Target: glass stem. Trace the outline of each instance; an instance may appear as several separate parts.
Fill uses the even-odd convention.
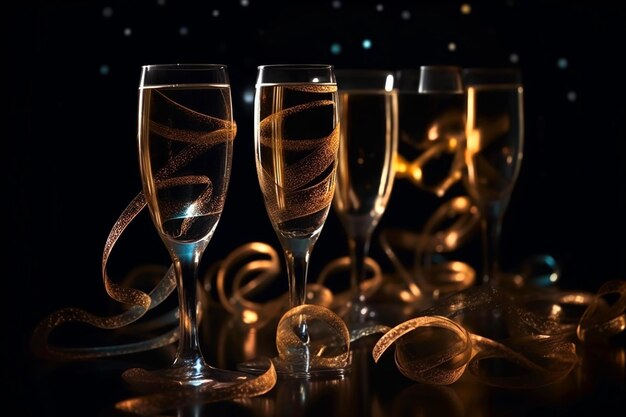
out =
[[[289,297],[290,307],[295,307],[305,303],[306,295],[306,289],[308,270],[308,266],[313,242],[308,239],[301,239],[293,238],[291,239],[285,239],[284,249],[289,282]]]
[[[368,253],[371,239],[369,235],[358,235],[348,240],[350,241],[348,243],[351,260],[350,271],[351,271],[350,278],[351,279],[350,283],[353,303],[361,302],[365,301],[361,289],[361,285],[366,276],[365,269],[365,260]]]
[[[317,238],[316,236],[311,238],[285,238],[283,242],[285,257],[287,266],[289,289],[289,300],[291,308],[305,304],[306,296],[306,288],[308,276],[308,268],[311,251]],[[296,334],[305,345],[309,343],[308,327],[304,316],[300,316],[298,329]],[[309,363],[307,359],[306,363],[307,367]]]
[[[200,348],[197,323],[197,285],[198,267],[203,251],[207,245],[206,241],[193,244],[177,244],[172,248],[174,268],[176,272],[177,288],[179,304],[179,316],[180,336],[176,358],[173,366],[193,367],[199,371],[205,364]]]
[[[499,271],[499,242],[500,238],[503,212],[501,204],[488,204],[484,207],[483,216],[481,220],[483,235],[483,283],[488,284],[497,285],[497,279]]]

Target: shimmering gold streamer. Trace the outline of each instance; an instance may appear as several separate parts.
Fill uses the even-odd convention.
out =
[[[626,328],[626,281],[621,281],[616,280],[607,282],[601,286],[597,296],[584,312],[576,330],[577,337],[583,342],[598,341],[605,341],[610,337],[623,332]]]
[[[64,323],[73,322],[82,322],[103,329],[116,329],[126,326],[142,317],[148,310],[154,308],[170,295],[176,286],[174,271],[172,266],[149,294],[136,289],[123,287],[114,282],[109,278],[107,270],[107,263],[113,247],[123,232],[129,224],[146,205],[144,196],[141,192],[129,204],[118,219],[110,232],[105,245],[102,262],[102,274],[106,291],[116,301],[130,305],[129,309],[118,315],[109,317],[101,317],[78,308],[63,308],[52,313],[41,321],[34,330],[31,339],[31,349],[37,355],[44,358],[51,358],[71,360],[121,355],[158,348],[174,342],[178,337],[178,330],[175,328],[159,336],[144,341],[122,345],[88,347],[82,348],[54,346],[48,343],[48,339],[53,330]]]
[[[366,257],[364,261],[368,277],[360,283],[360,290],[362,295],[366,298],[370,297],[380,288],[383,283],[383,278],[382,271],[378,263],[372,257]],[[323,286],[328,286],[327,282],[334,276],[350,269],[350,257],[346,256],[335,259],[328,263],[319,274],[316,282]],[[329,307],[341,316],[342,308],[348,307],[351,296],[350,289],[339,293],[333,293],[332,301]]]
[[[452,199],[441,205],[427,221],[422,232],[418,234],[402,229],[382,229],[379,237],[379,241],[385,253],[392,263],[400,278],[404,280],[408,289],[415,299],[422,297],[424,293],[435,298],[468,288],[475,283],[475,270],[469,265],[460,261],[449,261],[442,263],[433,263],[431,259],[434,253],[443,253],[455,250],[467,241],[477,230],[479,218],[476,208],[466,196],[460,196]],[[401,260],[400,251],[413,253],[413,266],[406,266]],[[451,219],[455,219],[453,223],[440,231],[441,226],[449,223]]]
[[[534,388],[554,383],[567,376],[579,362],[576,349],[574,328],[569,321],[562,322],[557,318],[543,317],[529,311],[521,309],[513,298],[492,286],[486,285],[459,292],[446,298],[431,308],[424,310],[420,316],[397,325],[382,336],[373,348],[372,355],[376,363],[392,344],[396,345],[395,357],[398,368],[403,375],[418,382],[447,385],[456,382],[468,366],[471,373],[488,385],[510,388]],[[578,303],[591,302],[580,318],[576,331],[579,339],[584,340],[592,335],[603,339],[624,331],[624,319],[626,304],[626,281],[609,281],[603,285],[596,296],[590,299],[584,292],[577,296],[570,292],[562,301]],[[470,332],[452,318],[478,311],[490,314],[502,314],[509,328],[510,337],[498,341]],[[423,348],[431,343],[441,343],[441,338],[430,341],[418,334],[419,342],[403,342],[403,337],[427,327],[441,328],[450,332],[448,344],[429,351]],[[618,299],[611,304],[605,300],[611,295]],[[482,366],[483,362],[495,364],[499,366]],[[501,373],[493,370],[499,368]]]
[[[278,352],[278,361],[283,366],[291,366],[293,370],[307,372],[309,368],[317,370],[326,369],[347,368],[350,364],[350,336],[347,326],[340,317],[326,307],[310,304],[304,304],[290,309],[282,316],[277,327],[276,340],[276,345]],[[302,322],[306,322],[307,338],[303,340],[301,335],[297,333],[301,327]]]

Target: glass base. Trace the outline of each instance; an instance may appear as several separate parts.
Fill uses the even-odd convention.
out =
[[[147,389],[173,387],[199,387],[220,389],[229,387],[240,384],[256,376],[237,371],[224,370],[215,368],[205,365],[199,369],[195,367],[181,366],[174,366],[169,368],[154,370],[148,370],[141,368],[132,368],[123,372],[122,377],[125,381],[134,386]],[[266,360],[266,370],[269,368]]]
[[[342,379],[350,373],[352,356],[351,351],[347,356],[346,360],[329,365],[319,364],[310,365],[306,366],[299,362],[297,363],[276,357],[270,359],[274,365],[278,379]],[[253,374],[262,374],[268,370],[269,364],[267,359],[254,359],[249,361],[243,362],[237,365],[238,369],[243,372]]]

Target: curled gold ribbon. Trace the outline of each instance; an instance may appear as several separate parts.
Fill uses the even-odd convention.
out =
[[[476,275],[474,269],[469,265],[460,261],[433,262],[433,254],[449,252],[455,250],[467,241],[476,231],[479,224],[479,216],[475,206],[470,203],[469,197],[461,196],[449,200],[440,206],[427,221],[423,230],[420,234],[402,229],[382,229],[379,237],[379,241],[385,253],[393,265],[400,278],[405,282],[408,290],[412,296],[410,301],[416,300],[422,297],[424,293],[435,298],[467,288],[474,284]],[[408,267],[402,260],[401,252],[412,254],[413,264]]]
[[[350,365],[350,336],[347,326],[341,318],[329,309],[322,306],[310,304],[304,304],[290,309],[280,318],[276,334],[276,345],[278,352],[278,358],[280,362],[291,365],[295,368],[301,367],[317,369],[327,369],[344,368]],[[303,340],[298,330],[306,327],[307,337]]]
[[[248,327],[260,328],[280,315],[285,313],[289,308],[289,301],[287,292],[263,302],[253,301],[252,298],[262,292],[278,277],[281,271],[280,259],[278,253],[271,245],[261,242],[250,242],[236,248],[211,271],[204,277],[204,288],[208,290],[215,286],[220,304],[227,311],[240,323]],[[333,293],[326,287],[320,283],[307,283],[305,298],[307,303],[330,308],[334,300]]]
[[[129,204],[115,222],[106,240],[102,257],[101,275],[107,294],[116,301],[129,306],[125,311],[117,315],[108,317],[97,316],[83,309],[71,307],[58,310],[45,317],[35,328],[30,341],[31,349],[36,355],[47,358],[66,359],[85,359],[121,355],[155,349],[175,342],[178,337],[175,314],[170,313],[163,317],[159,317],[143,328],[153,328],[162,325],[172,325],[175,327],[157,336],[138,342],[108,346],[80,347],[68,347],[54,346],[49,343],[49,336],[57,327],[70,322],[80,322],[105,330],[119,329],[125,327],[143,317],[145,313],[162,303],[176,288],[175,273],[172,265],[149,293],[130,287],[119,285],[110,278],[107,269],[107,265],[114,246],[124,231],[133,220],[146,206],[145,194],[141,191]],[[155,100],[160,100],[163,105],[169,106],[176,117],[183,118],[196,124],[198,130],[177,130],[151,120],[150,128],[154,132],[171,140],[187,144],[155,173],[154,180],[158,187],[165,187],[198,182],[204,186],[201,196],[203,202],[198,206],[198,210],[216,211],[216,207],[221,207],[222,193],[212,196],[212,187],[207,177],[172,176],[191,161],[197,158],[200,154],[216,144],[234,140],[237,128],[236,123],[200,113],[181,105],[160,93],[155,91]],[[186,219],[180,230],[184,234],[190,225]],[[170,216],[176,211],[176,207],[169,207],[166,211]]]
[[[625,331],[626,281],[606,282],[593,298],[585,293],[576,294],[572,292],[552,297],[556,302],[587,306],[576,324],[572,324],[572,317],[560,315],[542,316],[532,311],[523,309],[517,300],[489,285],[468,289],[447,297],[421,313],[419,317],[404,322],[392,328],[379,339],[372,350],[373,361],[378,362],[384,352],[395,343],[395,361],[400,372],[408,378],[419,382],[442,385],[448,385],[458,380],[468,367],[472,374],[488,385],[510,388],[533,388],[551,384],[563,379],[579,362],[576,349],[576,336],[582,341],[603,339]],[[509,328],[509,337],[498,340],[470,332],[458,322],[458,317],[478,311],[503,315]],[[447,334],[443,336],[431,328],[443,329]]]
[[[382,271],[378,263],[372,257],[366,257],[364,261],[367,278],[359,283],[361,294],[366,298],[371,297],[381,286],[383,282],[383,276]],[[335,276],[339,275],[343,272],[350,270],[351,259],[347,255],[336,259],[326,264],[319,274],[316,282],[320,285],[329,288],[328,282]],[[342,309],[348,306],[351,295],[351,290],[349,287],[346,291],[332,293],[333,296],[330,308],[341,316]]]
[[[170,344],[177,340],[178,334],[177,328],[172,329],[156,337],[139,342],[109,346],[81,347],[68,347],[54,346],[48,342],[49,336],[57,327],[69,322],[81,322],[103,329],[119,329],[134,322],[140,318],[149,310],[157,306],[170,295],[176,286],[174,271],[172,266],[149,294],[136,289],[121,286],[110,279],[107,270],[107,262],[115,244],[128,225],[146,205],[144,196],[141,192],[129,204],[115,223],[107,238],[103,254],[102,265],[102,275],[106,291],[114,300],[130,306],[127,310],[115,316],[107,317],[98,316],[82,309],[70,307],[55,311],[43,319],[34,330],[30,342],[33,353],[43,358],[68,359],[85,359],[121,355],[155,349]]]
[[[593,301],[584,312],[576,329],[577,337],[584,342],[592,342],[605,341],[609,338],[626,330],[626,281],[614,280],[602,285]]]

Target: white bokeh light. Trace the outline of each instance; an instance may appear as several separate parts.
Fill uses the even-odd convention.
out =
[[[569,102],[575,102],[577,99],[577,95],[575,91],[569,91],[566,96]]]

